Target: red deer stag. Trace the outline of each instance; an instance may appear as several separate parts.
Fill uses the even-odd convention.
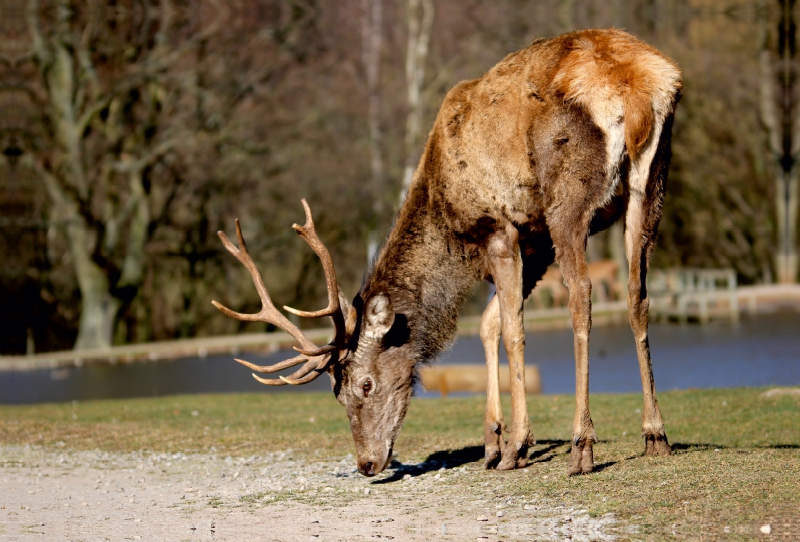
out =
[[[628,304],[644,391],[643,433],[646,455],[671,453],[656,398],[648,341],[648,303],[645,280],[661,211],[674,111],[681,87],[681,72],[668,58],[634,37],[618,30],[586,30],[534,42],[527,48],[509,55],[479,79],[460,83],[447,94],[431,131],[409,191],[383,249],[366,274],[360,291],[350,305],[338,287],[330,256],[316,234],[308,205],[304,202],[306,225],[294,227],[322,260],[328,287],[329,307],[315,312],[289,311],[303,317],[331,316],[336,330],[332,343],[319,348],[274,308],[237,225],[239,250],[220,232],[224,244],[251,272],[264,306],[256,316],[235,313],[215,303],[224,313],[236,319],[270,322],[292,334],[300,342],[299,356],[269,367],[239,362],[263,374],[303,364],[292,376],[258,380],[268,385],[302,384],[329,372],[336,398],[347,410],[355,443],[358,470],[369,477],[382,471],[391,459],[392,448],[408,408],[416,366],[432,359],[455,338],[458,305],[476,280],[491,279],[498,289],[483,315],[480,333],[487,359],[488,378],[485,423],[485,467],[507,469],[526,466],[528,449],[534,442],[525,404],[523,301],[551,263],[557,261],[569,290],[569,308],[573,324],[576,367],[576,403],[568,474],[587,473],[593,470],[593,446],[597,439],[589,411],[588,344],[591,321],[591,287],[585,255],[587,238],[624,215],[626,248],[629,265]],[[498,352],[501,336],[510,361],[512,406],[508,442],[503,439],[503,418],[498,389]]]

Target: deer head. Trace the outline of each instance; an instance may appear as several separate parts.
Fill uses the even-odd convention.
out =
[[[260,273],[248,251],[237,219],[236,224],[238,249],[221,230],[218,234],[224,245],[249,271],[262,302],[262,310],[256,314],[237,313],[212,300],[213,305],[228,316],[240,320],[270,323],[287,332],[299,342],[294,348],[300,355],[270,366],[261,366],[239,359],[235,361],[259,373],[273,373],[302,364],[300,368],[288,377],[281,376],[277,379],[262,378],[253,372],[253,378],[266,385],[274,386],[306,384],[327,371],[331,379],[334,395],[347,411],[357,454],[357,467],[363,475],[372,476],[382,471],[391,459],[393,445],[407,411],[412,389],[414,364],[412,356],[407,355],[405,341],[408,335],[404,318],[396,317],[390,296],[382,291],[356,297],[351,305],[338,287],[330,254],[317,235],[309,206],[303,198],[306,222],[303,226],[293,225],[298,234],[304,239],[320,258],[326,279],[328,295],[328,308],[309,313],[284,306],[284,310],[303,317],[331,317],[336,332],[328,345],[318,347],[273,305]]]

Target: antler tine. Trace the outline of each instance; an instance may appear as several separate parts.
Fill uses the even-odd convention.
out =
[[[271,365],[262,366],[254,364],[245,360],[234,358],[235,361],[251,369],[261,373],[273,373],[291,367],[295,366],[307,361],[306,367],[310,367],[314,366],[320,369],[324,368],[329,360],[331,356],[310,356],[302,355]]]
[[[318,347],[309,339],[293,324],[277,310],[272,302],[259,271],[247,249],[238,218],[235,220],[236,232],[239,248],[237,249],[223,231],[218,231],[218,235],[226,249],[242,263],[250,274],[262,302],[262,310],[255,314],[246,314],[235,312],[215,301],[211,303],[228,317],[244,321],[256,321],[270,323],[285,331],[300,342],[305,351],[314,352]]]
[[[300,385],[305,384],[314,380],[326,371],[319,369],[314,369],[307,375],[301,378],[296,379],[292,379],[288,377],[278,377],[283,381],[290,385]]]
[[[332,344],[338,345],[344,338],[345,333],[344,318],[341,309],[338,295],[339,290],[334,267],[330,253],[318,237],[310,208],[306,200],[301,200],[306,216],[306,223],[302,226],[293,223],[293,227],[319,257],[325,273],[328,296],[328,307],[317,311],[302,311],[286,306],[282,307],[287,311],[299,316],[313,318],[331,316],[334,322],[335,330],[335,336]],[[324,347],[315,351],[310,355],[322,355]]]
[[[272,373],[291,367],[295,366],[308,360],[308,356],[301,355],[272,365],[264,366],[254,364],[245,360],[234,358],[235,361],[255,371],[262,373]]]
[[[339,349],[338,345],[334,343],[317,348],[313,350],[306,350],[299,347],[294,347],[292,348],[307,357],[318,357],[332,352]]]
[[[288,311],[300,316],[313,317],[330,316],[334,322],[335,334],[330,344],[319,347],[286,318],[273,304],[257,266],[248,252],[238,218],[235,222],[238,249],[222,230],[217,233],[226,249],[242,263],[250,274],[262,302],[262,309],[256,314],[237,313],[215,301],[211,303],[230,318],[246,321],[257,321],[270,323],[287,332],[301,344],[294,347],[301,355],[272,365],[262,366],[238,359],[236,361],[259,373],[273,373],[305,362],[302,367],[286,378],[280,375],[279,379],[266,379],[253,375],[255,379],[264,384],[274,386],[290,384],[297,385],[309,382],[324,372],[335,351],[343,348],[346,334],[344,318],[339,299],[339,290],[330,253],[318,237],[308,203],[303,198],[302,203],[307,220],[303,226],[293,225],[293,227],[319,257],[322,263],[325,274],[329,300],[328,307],[319,311],[309,312],[296,310],[289,307],[283,307]]]
[[[325,372],[322,370],[318,370],[316,369],[309,374],[301,378],[294,380],[288,377],[279,377],[279,379],[265,379],[260,377],[255,374],[252,375],[256,380],[263,384],[271,386],[292,385],[301,385],[312,381]]]
[[[289,384],[296,385],[309,382],[324,372],[330,358],[330,356],[322,356],[321,359],[311,358],[310,360],[306,355],[302,355],[268,366],[263,366],[257,365],[242,359],[235,358],[235,361],[255,371],[262,373],[273,373],[299,364],[306,361],[304,365],[294,373],[287,377],[279,376],[279,379],[267,379],[261,378],[253,374],[254,378],[265,385],[277,386]],[[312,372],[317,372],[312,378],[307,378]]]
[[[280,386],[287,385],[287,383],[279,379],[267,379],[259,377],[254,373],[252,375],[254,379],[263,384],[269,386]]]
[[[325,372],[325,367],[327,364],[327,358],[317,362],[312,359],[289,377],[279,376],[279,379],[265,379],[257,376],[254,372],[252,376],[258,381],[266,385],[274,386],[285,385],[300,385],[312,381]]]

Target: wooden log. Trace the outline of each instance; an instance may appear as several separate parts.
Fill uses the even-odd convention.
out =
[[[420,371],[420,375],[423,386],[426,391],[437,391],[446,397],[448,393],[461,392],[486,393],[486,368],[482,365],[461,365],[444,365],[429,367],[423,367]],[[526,393],[531,394],[541,394],[541,381],[539,369],[536,365],[525,365],[525,375]],[[499,386],[501,392],[510,392],[510,386],[509,369],[507,365],[501,365],[500,370]]]

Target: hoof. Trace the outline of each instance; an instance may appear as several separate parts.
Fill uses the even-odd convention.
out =
[[[571,476],[581,474],[587,474],[593,471],[593,440],[589,439],[583,439],[577,444],[573,443],[571,453],[568,469],[568,475]]]
[[[644,455],[671,455],[672,451],[665,434],[663,435],[645,435],[645,450]]]
[[[488,470],[493,469],[497,467],[501,459],[501,450],[499,446],[495,444],[496,445],[489,445],[485,446],[484,468]]]
[[[526,467],[529,463],[527,458],[529,446],[535,444],[533,436],[529,434],[521,441],[515,442],[509,441],[504,448],[502,454],[502,459],[495,469],[500,470],[511,470]]]
[[[508,459],[508,460],[504,458],[497,466],[496,469],[501,471],[506,470],[512,470],[517,468],[517,461],[513,459]]]
[[[504,444],[502,433],[504,428],[502,421],[485,425],[484,445],[485,444],[484,469],[492,469],[496,468],[501,459],[501,451]]]

